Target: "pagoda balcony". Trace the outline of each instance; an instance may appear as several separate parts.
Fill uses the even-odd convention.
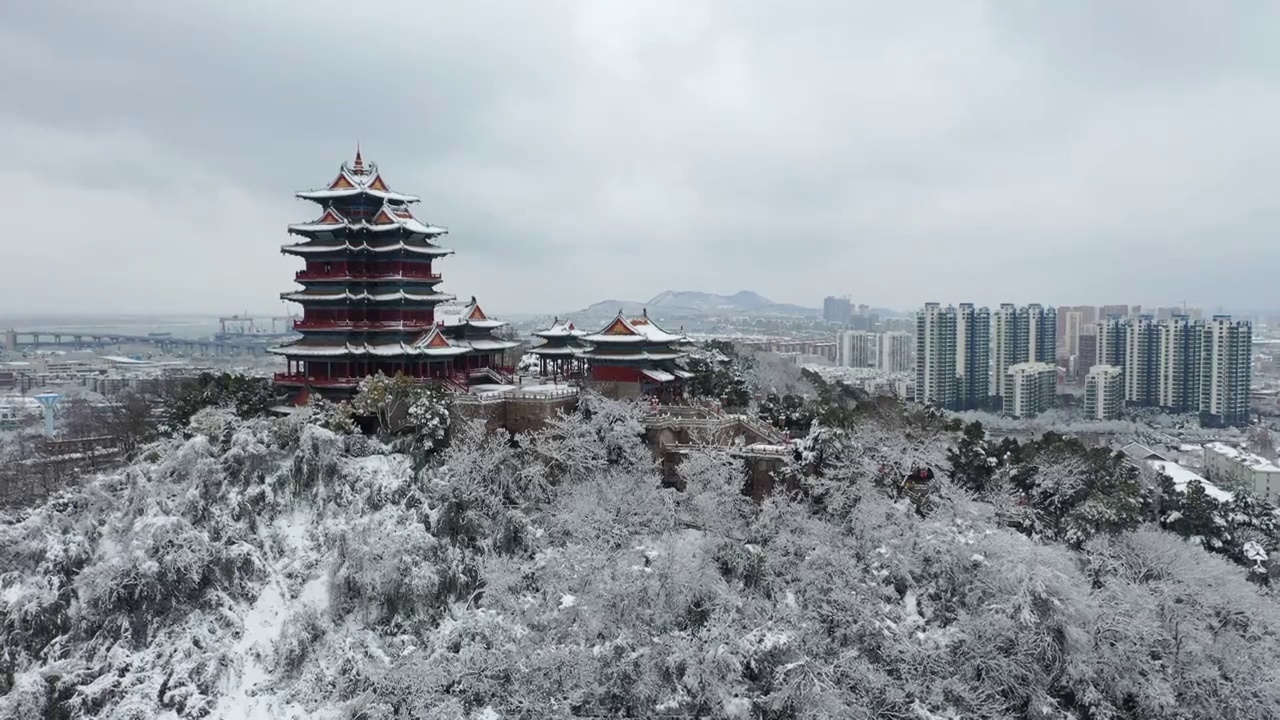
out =
[[[360,321],[304,319],[298,319],[293,322],[293,328],[298,331],[425,331],[432,328],[434,322],[422,320],[398,321],[391,320],[385,321]]]
[[[340,274],[325,273],[307,270],[300,270],[295,273],[295,280],[299,282],[310,281],[383,281],[442,282],[442,276],[437,273],[405,273],[396,271],[388,272],[348,272]]]
[[[369,375],[349,376],[330,376],[326,377],[310,376],[303,373],[275,373],[273,379],[275,384],[285,386],[309,386],[319,388],[330,388],[335,389],[356,387]],[[465,387],[465,374],[451,374],[443,370],[437,369],[428,374],[410,376],[416,383],[452,383],[457,387]]]
[[[355,388],[363,378],[351,377],[309,377],[301,373],[274,373],[274,381],[276,385],[297,386],[308,385],[323,388]]]

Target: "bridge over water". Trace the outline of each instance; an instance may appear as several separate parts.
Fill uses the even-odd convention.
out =
[[[3,348],[11,352],[26,349],[52,348],[59,349],[94,349],[125,345],[150,345],[167,352],[185,351],[194,354],[263,354],[268,347],[286,342],[297,335],[284,333],[275,334],[229,335],[201,339],[177,337],[168,334],[144,335],[110,332],[26,329],[22,330],[10,329],[3,334]]]

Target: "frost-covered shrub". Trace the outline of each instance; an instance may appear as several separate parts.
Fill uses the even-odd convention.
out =
[[[310,395],[306,409],[305,421],[335,433],[342,434],[354,433],[358,429],[354,419],[351,404],[346,402],[333,403],[318,394]]]
[[[327,481],[331,481],[338,475],[343,442],[342,438],[335,433],[315,425],[308,425],[303,428],[292,461],[291,479],[294,491],[301,492],[312,491]]]
[[[451,599],[435,565],[442,557],[437,539],[428,532],[424,523],[415,513],[391,506],[366,516],[355,519],[346,527],[334,530],[334,536],[329,541],[337,548],[337,560],[333,574],[333,609],[339,616],[358,611],[369,623],[380,624],[411,619],[421,613],[430,613]]]
[[[30,720],[34,718],[49,717],[48,704],[49,688],[44,678],[38,672],[28,672],[19,676],[14,685],[7,693],[0,697],[0,720]]]
[[[205,436],[215,443],[224,442],[228,439],[236,424],[238,419],[234,412],[228,408],[209,407],[201,409],[192,416],[189,422],[189,431],[194,434]]]
[[[570,482],[590,478],[608,464],[629,468],[648,467],[653,463],[652,455],[643,442],[644,427],[641,421],[643,410],[638,403],[614,401],[593,393],[584,393],[580,398],[577,412],[554,419],[541,431],[528,438],[532,448],[543,464],[551,481]]]
[[[296,676],[312,653],[315,647],[326,634],[327,624],[321,610],[313,607],[307,607],[287,619],[279,637],[272,650],[274,671],[284,676]]]
[[[415,449],[421,452],[429,452],[442,447],[447,443],[450,420],[448,398],[438,390],[427,388],[419,388],[409,406],[407,421],[413,430],[415,441]]]
[[[228,479],[238,484],[262,483],[278,458],[278,451],[266,443],[270,439],[267,432],[268,422],[239,428],[231,435],[221,458],[223,469]]]
[[[447,396],[438,389],[423,385],[412,378],[399,373],[392,377],[379,373],[362,380],[350,404],[353,415],[375,419],[380,434],[389,435],[410,431],[417,449],[429,451],[442,446],[447,440],[449,420]]]
[[[120,553],[87,569],[77,578],[82,599],[93,613],[103,615],[119,611],[163,611],[178,601],[195,593],[210,576],[215,552],[205,533],[194,528],[185,519],[170,516],[144,518],[137,522],[128,536],[119,539],[123,544]]]

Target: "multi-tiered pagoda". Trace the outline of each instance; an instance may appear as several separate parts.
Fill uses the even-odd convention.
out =
[[[678,363],[688,354],[679,346],[689,341],[686,336],[664,330],[651,321],[645,311],[642,316],[628,319],[620,312],[612,322],[599,332],[581,337],[590,347],[579,355],[589,364],[589,380],[599,383],[614,383],[618,395],[649,395],[668,400],[682,397],[685,380],[692,375]]]
[[[533,346],[527,351],[538,358],[540,375],[570,378],[579,376],[585,367],[585,361],[581,355],[588,347],[580,340],[589,333],[577,328],[572,321],[555,318],[550,327],[532,334],[540,340],[539,344]]]
[[[448,230],[419,220],[410,209],[420,198],[392,191],[381,176],[375,163],[365,164],[358,150],[353,162],[343,164],[336,178],[326,188],[296,193],[298,197],[318,203],[321,215],[311,222],[291,225],[288,231],[304,241],[283,246],[281,252],[302,257],[307,265],[294,276],[303,289],[282,294],[282,298],[302,304],[304,313],[294,324],[302,339],[272,351],[285,356],[288,370],[276,376],[277,384],[340,397],[351,393],[363,377],[379,372],[389,375],[400,373],[425,380],[437,378],[456,383],[471,368],[494,364],[494,350],[473,330],[437,323],[436,307],[455,298],[436,289],[442,278],[433,268],[433,260],[454,252],[435,243]]]

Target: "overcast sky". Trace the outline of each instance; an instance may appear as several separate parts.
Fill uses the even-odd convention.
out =
[[[776,300],[818,306],[823,295],[849,293],[859,302],[903,308],[928,300],[1065,304],[1123,302],[1275,307],[1280,185],[1280,2],[906,2],[691,0],[665,2],[229,0],[195,4],[165,0],[8,0],[0,12],[0,313],[277,311],[300,260],[280,255],[286,225],[319,216],[292,192],[328,183],[359,142],[393,188],[423,196],[419,216],[450,228],[443,291],[479,297],[492,313],[565,311],[607,298],[643,300],[665,289],[759,292]]]

